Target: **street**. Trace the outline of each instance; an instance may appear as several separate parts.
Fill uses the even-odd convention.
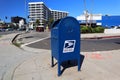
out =
[[[15,33],[22,32],[20,31],[6,31],[4,32],[0,32],[0,35],[5,35]]]
[[[91,39],[81,40],[81,52],[86,52],[101,51],[116,50],[120,49],[120,38],[115,38],[113,39]],[[50,50],[50,38],[46,39],[45,40],[30,44],[31,45],[26,45],[29,47],[31,47],[41,49],[46,49]]]

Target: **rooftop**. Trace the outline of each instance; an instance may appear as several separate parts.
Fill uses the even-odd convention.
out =
[[[51,11],[61,12],[70,13],[66,11],[54,10],[53,10],[49,8],[50,12]]]
[[[29,2],[29,4],[45,4],[42,2]]]

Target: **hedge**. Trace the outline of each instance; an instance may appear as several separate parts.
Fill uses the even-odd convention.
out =
[[[104,32],[104,28],[100,26],[98,26],[94,28],[87,26],[89,27],[85,26],[81,26],[81,33],[103,33]]]

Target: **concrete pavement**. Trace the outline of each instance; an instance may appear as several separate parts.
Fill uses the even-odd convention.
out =
[[[51,68],[50,61],[51,59],[50,55],[50,51],[44,50],[46,51],[41,50],[41,54],[40,54],[29,59],[22,63],[15,71],[13,75],[13,80],[119,80],[120,78],[120,68],[119,70],[120,64],[119,65],[120,57],[119,59],[120,54],[120,50],[99,52],[85,53],[81,53],[86,56],[85,57],[85,58],[80,72],[77,71],[77,66],[67,68],[59,78],[57,75],[57,64],[55,67]]]
[[[24,45],[22,48],[26,51],[24,51],[21,49],[17,48],[14,46],[10,47],[11,45],[8,41],[9,46],[8,50],[10,50],[9,53],[17,53],[16,58],[12,57],[15,62],[13,63],[11,60],[10,66],[8,66],[8,68],[5,72],[7,73],[3,75],[5,76],[0,80],[119,80],[120,78],[120,68],[119,70],[120,64],[119,65],[120,57],[119,59],[120,54],[120,50],[106,51],[88,52],[81,52],[85,57],[82,67],[80,72],[77,71],[77,66],[70,67],[66,69],[65,70],[60,78],[59,76],[58,78],[57,73],[57,64],[55,67],[51,68],[50,62],[51,64],[51,55],[50,57],[51,52],[50,50],[36,49],[31,48]],[[30,42],[35,40],[36,39],[26,37],[28,38],[26,39],[22,39],[28,41],[26,42],[24,42],[28,44]],[[8,36],[5,38],[1,40],[8,40],[12,37],[9,38]],[[90,37],[89,34],[87,34],[83,35],[86,36]],[[6,63],[7,65],[8,57],[4,59],[7,60]],[[1,52],[7,53],[8,53],[9,52],[4,52],[6,50],[4,50]],[[11,67],[12,69],[13,70],[9,71],[10,69],[9,67]],[[17,54],[21,54],[22,56],[22,57],[19,55]],[[31,39],[30,41],[29,41],[26,40]],[[50,35],[46,35],[46,37],[48,36]],[[115,36],[117,35],[113,35],[111,36]],[[3,66],[1,69],[4,68]],[[97,35],[93,34],[95,35],[94,37]],[[117,36],[119,36],[118,33]],[[15,65],[15,67],[12,66]],[[2,41],[1,44],[3,43]],[[25,54],[24,56],[22,55]],[[24,60],[19,60],[22,59]],[[18,64],[15,63],[17,62]],[[100,35],[99,33],[98,35]],[[83,37],[85,38],[87,37]],[[3,44],[2,46],[4,46]],[[2,63],[1,61],[0,63]],[[9,76],[6,76],[7,75]]]
[[[28,52],[21,49],[13,45],[11,42],[13,38],[17,33],[13,33],[15,34],[3,35],[0,39],[0,80],[12,80],[13,75],[14,71],[22,62],[35,55],[38,55],[36,53]]]

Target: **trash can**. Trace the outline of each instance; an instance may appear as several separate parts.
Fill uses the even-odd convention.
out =
[[[51,27],[52,27],[51,32],[51,60],[52,64],[51,62],[52,66],[51,64],[52,68],[54,65],[54,57],[57,61],[58,65],[58,76],[62,75],[61,74],[61,66],[62,62],[70,60],[77,60],[78,70],[79,72],[80,68],[80,39],[81,41],[80,36],[80,27],[79,23],[75,18],[71,17],[65,17],[65,18],[55,21]]]

